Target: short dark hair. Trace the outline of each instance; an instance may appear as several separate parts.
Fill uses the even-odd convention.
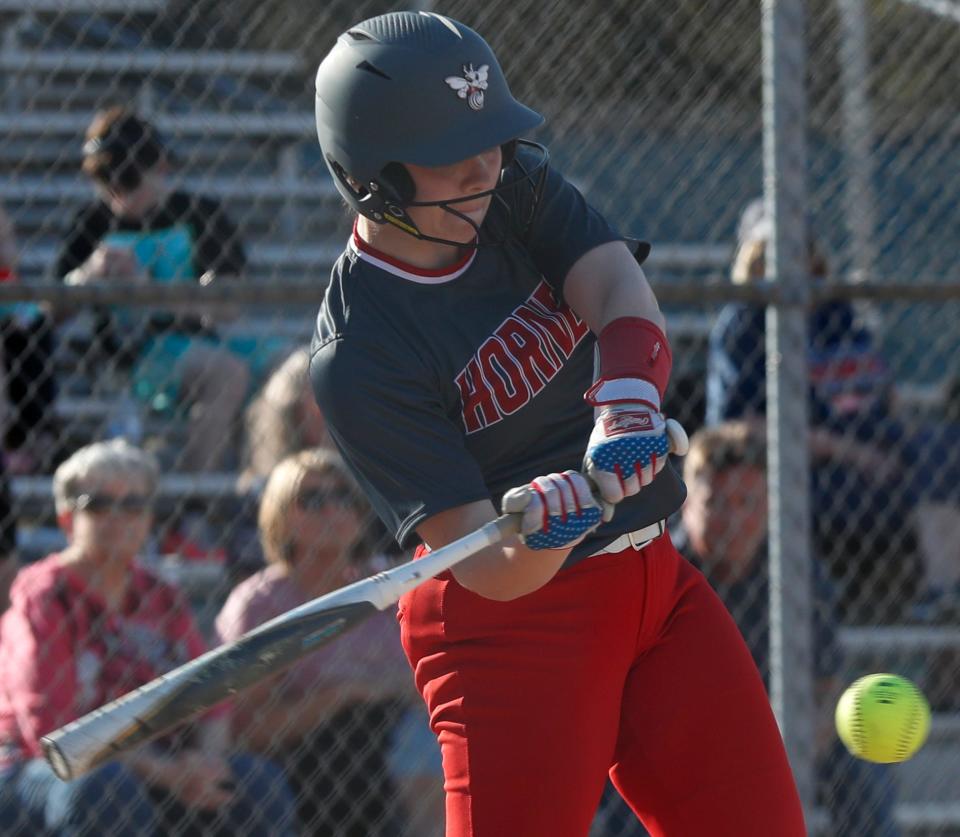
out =
[[[132,191],[140,185],[144,174],[160,162],[165,155],[164,143],[155,128],[132,111],[122,106],[115,106],[97,112],[88,128],[84,145],[82,169],[90,178],[112,189],[116,188],[127,192]]]
[[[753,467],[762,470],[766,470],[766,443],[765,428],[763,422],[738,420],[726,422],[699,430],[690,440],[690,448],[684,460],[684,478],[690,481],[704,474],[713,475],[730,468],[741,466]]]

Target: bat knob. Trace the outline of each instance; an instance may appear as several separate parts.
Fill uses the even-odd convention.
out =
[[[686,432],[680,423],[674,419],[670,418],[666,420],[666,431],[670,441],[670,452],[675,455],[680,456],[685,456],[689,450],[689,440]]]
[[[63,781],[68,781],[73,778],[73,773],[68,761],[56,743],[48,737],[41,738],[41,744],[45,757],[55,774]]]

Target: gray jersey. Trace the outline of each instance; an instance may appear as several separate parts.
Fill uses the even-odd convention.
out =
[[[427,271],[400,264],[354,236],[334,268],[316,324],[310,371],[313,388],[334,440],[382,520],[404,545],[424,518],[473,501],[490,499],[498,509],[503,492],[546,473],[580,468],[594,415],[582,396],[593,380],[595,336],[562,300],[563,280],[574,263],[593,247],[621,238],[562,176],[550,170],[533,227],[497,246],[482,246],[443,271]],[[592,553],[620,535],[665,518],[681,505],[686,489],[669,463],[650,486],[617,506],[615,517],[574,549],[567,564]],[[494,199],[481,232],[508,230],[522,211],[509,212]]]

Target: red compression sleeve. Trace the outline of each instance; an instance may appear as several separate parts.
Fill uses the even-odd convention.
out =
[[[600,354],[600,380],[610,380],[627,377],[641,378],[653,384],[662,398],[668,382],[672,366],[672,353],[665,334],[650,320],[637,317],[624,317],[611,321],[597,336]]]

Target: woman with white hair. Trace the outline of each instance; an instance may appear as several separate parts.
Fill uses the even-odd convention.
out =
[[[10,607],[0,623],[0,793],[7,803],[0,807],[16,820],[0,823],[5,833],[94,834],[166,834],[188,824],[220,834],[292,834],[292,799],[275,767],[249,756],[227,754],[226,718],[217,709],[191,727],[65,784],[59,781],[41,756],[40,737],[206,651],[205,643],[183,596],[137,561],[153,523],[152,506],[159,474],[153,457],[122,439],[82,447],[58,467],[53,480],[58,523],[67,537],[68,547],[22,570],[12,586]]]

